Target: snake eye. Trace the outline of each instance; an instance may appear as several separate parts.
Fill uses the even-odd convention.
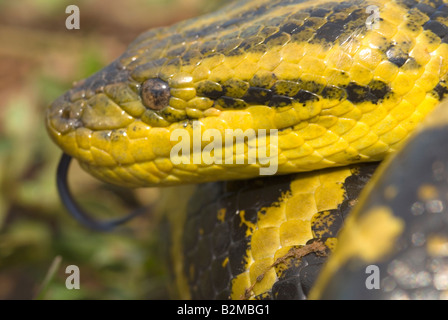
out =
[[[153,110],[160,110],[167,106],[168,106],[170,97],[170,89],[168,84],[160,79],[155,78],[153,79],[149,79],[143,82],[141,90],[141,95],[143,103],[145,106]]]

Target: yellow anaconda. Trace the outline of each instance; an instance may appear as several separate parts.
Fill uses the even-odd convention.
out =
[[[357,163],[379,161],[399,149],[422,120],[438,106],[448,92],[448,2],[440,0],[357,0],[351,1],[307,0],[245,0],[232,2],[218,11],[165,28],[151,30],[139,36],[117,60],[91,77],[79,83],[48,107],[46,123],[50,135],[65,153],[77,159],[86,171],[106,182],[129,187],[167,186],[228,180],[242,180],[276,173],[290,179],[283,188],[272,182],[254,183],[277,192],[268,202],[254,210],[247,202],[244,209],[225,205],[212,209],[213,223],[222,222],[221,233],[232,223],[244,227],[244,231],[232,236],[231,244],[216,257],[212,270],[225,269],[232,279],[230,287],[211,279],[214,273],[199,273],[192,256],[174,268],[191,280],[178,281],[181,288],[196,283],[192,296],[207,296],[208,290],[196,287],[199,279],[212,283],[219,297],[245,298],[282,295],[282,291],[271,287],[284,276],[284,258],[292,248],[299,261],[311,252],[315,255],[328,255],[327,248],[334,246],[337,231],[327,232],[335,218],[330,214],[335,210],[346,211],[354,205],[357,197],[347,179],[351,176],[363,176],[364,166],[352,166]],[[375,216],[394,223],[388,211],[377,209]],[[211,241],[208,228],[196,227],[196,234]],[[223,253],[244,256],[244,262],[236,264]],[[237,183],[216,193],[239,191]],[[173,250],[176,256],[186,255],[178,243]],[[257,192],[250,192],[239,197],[257,198]],[[230,212],[238,216],[238,221],[228,222]],[[185,210],[171,204],[171,211]],[[189,213],[185,219],[186,226],[193,216]],[[246,218],[251,208],[253,220]],[[207,257],[202,264],[212,263]],[[245,244],[235,245],[240,240]]]

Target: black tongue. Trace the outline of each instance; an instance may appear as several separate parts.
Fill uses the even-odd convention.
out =
[[[57,186],[60,198],[63,204],[71,215],[79,222],[86,227],[98,231],[110,231],[122,224],[147,211],[148,207],[142,207],[132,211],[129,215],[116,219],[108,221],[98,221],[91,217],[89,213],[85,212],[75,201],[69,189],[67,181],[68,181],[67,177],[70,164],[72,157],[64,153],[63,153],[57,169]]]

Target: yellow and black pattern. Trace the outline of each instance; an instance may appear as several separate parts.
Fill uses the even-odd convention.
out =
[[[278,144],[271,143],[269,136],[264,142],[278,157],[278,173],[283,174],[344,165],[356,162],[381,160],[395,150],[446,94],[448,44],[446,36],[446,3],[442,1],[325,1],[252,0],[235,2],[219,11],[166,28],[151,30],[134,41],[123,55],[108,67],[82,82],[52,104],[47,113],[47,126],[52,137],[66,153],[78,159],[85,169],[105,181],[126,186],[157,186],[256,177],[262,164],[208,163],[172,164],[169,152],[178,141],[170,141],[171,133],[176,129],[192,130],[192,124],[196,119],[203,130],[213,128],[224,134],[225,129],[279,129]],[[367,30],[368,6],[377,6],[380,17],[377,29]],[[243,141],[243,150],[254,141]],[[202,149],[209,142],[202,141]]]
[[[426,127],[407,144],[394,159],[382,167],[367,197],[360,199],[360,207],[356,209],[350,217],[341,236],[339,245],[323,272],[318,284],[313,290],[312,298],[329,299],[341,298],[352,299],[448,299],[448,173],[448,148],[448,103],[445,102],[432,114]],[[378,269],[378,288],[373,290],[365,287],[367,265],[375,265]]]
[[[187,208],[183,237],[176,240],[183,244],[182,255],[183,263],[182,272],[176,276],[185,278],[191,294],[182,291],[181,296],[197,299],[292,299],[305,299],[309,292],[324,262],[337,242],[336,238],[345,218],[355,203],[360,192],[370,178],[377,165],[370,164],[341,169],[327,169],[306,174],[279,176],[261,179],[203,184],[199,186],[193,195]],[[317,247],[308,252],[300,253],[299,249],[306,250],[316,242],[321,243],[321,247]]]
[[[217,129],[224,137],[226,129],[278,130],[278,144],[269,136],[262,142],[276,157],[280,177],[198,186],[200,191],[187,208],[179,208],[186,195],[171,203],[171,211],[185,214],[169,218],[178,224],[173,230],[172,257],[179,259],[173,265],[178,285],[185,297],[202,298],[305,298],[329,248],[335,245],[338,228],[370,174],[362,171],[370,166],[353,167],[355,163],[379,161],[400,148],[423,120],[438,106],[448,93],[448,2],[440,0],[370,0],[362,1],[245,0],[233,2],[219,11],[166,28],[151,30],[137,38],[123,55],[103,70],[76,85],[47,109],[46,123],[50,135],[65,153],[77,159],[86,170],[104,181],[128,187],[165,186],[258,177],[262,163],[194,163],[195,154],[190,149],[190,163],[172,163],[169,153],[178,142],[170,139],[173,130],[184,129],[192,136],[195,122],[202,130]],[[390,243],[403,232],[402,218],[392,217],[396,209],[374,211],[363,225],[388,225]],[[330,281],[343,282],[345,257],[334,269],[325,272],[311,297],[331,297],[334,287]],[[402,198],[399,190],[388,189],[387,206],[408,206],[410,201]],[[425,201],[431,201],[437,181],[426,181]],[[247,149],[255,142],[246,137],[238,142],[244,151],[243,159],[248,159]],[[374,29],[368,23],[372,5],[380,16]],[[230,149],[230,160],[237,158],[237,145]],[[338,252],[351,246],[338,243]],[[409,177],[421,169],[411,166]],[[440,237],[430,243],[444,243]],[[410,226],[425,225],[420,220]],[[209,141],[202,141],[201,148],[205,148]],[[350,222],[346,232],[356,223]]]

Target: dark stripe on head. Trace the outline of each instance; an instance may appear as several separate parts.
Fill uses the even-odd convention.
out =
[[[250,105],[267,105],[273,107],[281,107],[292,105],[295,101],[304,104],[319,100],[321,98],[342,101],[346,99],[354,104],[365,102],[380,103],[391,91],[390,87],[384,82],[377,80],[373,80],[366,86],[359,85],[355,82],[351,82],[344,86],[324,85],[311,81],[305,81],[298,79],[294,81],[276,80],[275,76],[270,77],[259,77],[255,80],[248,81],[236,80],[227,80],[222,84],[217,82],[207,81],[201,81],[196,88],[197,95],[215,100],[217,105],[223,108],[235,108],[239,109],[244,108]],[[253,83],[259,84],[258,86],[250,85]],[[265,87],[261,87],[264,83]]]

